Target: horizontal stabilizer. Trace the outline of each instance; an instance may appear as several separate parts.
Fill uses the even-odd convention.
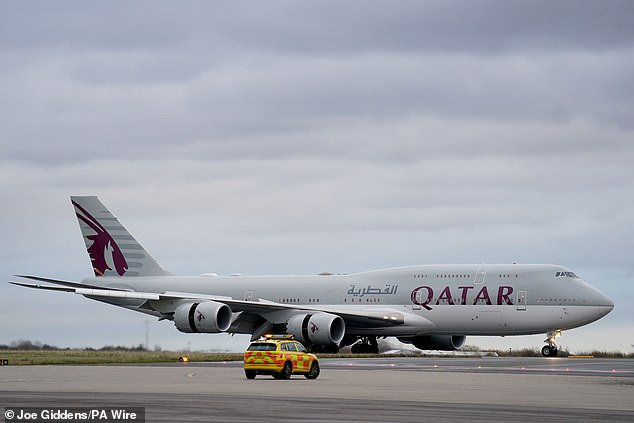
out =
[[[75,289],[61,286],[55,286],[34,284],[19,282],[10,281],[9,283],[11,284],[29,288],[48,290],[68,292],[75,292]]]
[[[60,285],[71,287],[80,288],[103,289],[112,289],[119,290],[116,288],[105,288],[101,286],[87,284],[56,279],[42,277],[29,275],[13,275],[22,278],[28,279]],[[22,284],[18,283],[13,283],[18,285],[27,286]]]

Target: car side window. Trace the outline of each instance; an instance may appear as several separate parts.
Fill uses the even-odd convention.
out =
[[[303,345],[299,343],[296,342],[294,343],[297,349],[297,351],[304,353],[307,352],[307,351]]]
[[[280,345],[281,351],[288,351],[288,346],[286,345],[289,345],[285,343]]]

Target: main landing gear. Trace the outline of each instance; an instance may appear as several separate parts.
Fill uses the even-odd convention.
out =
[[[377,340],[375,336],[370,336],[368,337],[362,337],[359,342],[358,342],[351,347],[351,352],[354,354],[378,354],[378,345]]]
[[[556,357],[558,354],[558,348],[555,342],[555,337],[561,336],[561,330],[557,330],[548,333],[545,342],[549,345],[545,345],[541,350],[542,356],[547,357]]]

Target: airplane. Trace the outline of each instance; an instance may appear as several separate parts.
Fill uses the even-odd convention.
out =
[[[178,331],[195,334],[212,333],[251,334],[252,341],[266,334],[290,334],[315,352],[334,352],[351,344],[353,353],[378,353],[377,338],[392,337],[423,350],[458,350],[465,344],[466,336],[507,336],[546,333],[547,338],[541,352],[544,357],[556,357],[559,351],[555,341],[562,331],[584,326],[607,315],[615,306],[611,299],[563,266],[546,264],[502,264],[418,265],[347,274],[256,276],[237,274],[225,276],[209,273],[198,276],[178,276],[166,271],[112,214],[96,196],[72,196],[71,200],[95,275],[78,282],[28,275],[14,275],[30,281],[9,283],[30,288],[75,293],[94,300],[154,316],[161,320],[172,321]]]

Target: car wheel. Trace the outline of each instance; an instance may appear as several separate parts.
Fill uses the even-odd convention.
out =
[[[253,370],[245,370],[245,375],[247,379],[254,379],[256,376],[257,372]]]
[[[291,378],[292,372],[292,366],[291,362],[286,362],[279,376],[280,379],[284,379],[287,380]]]
[[[320,368],[318,362],[314,361],[311,366],[310,369],[309,373],[305,374],[306,379],[315,379],[319,376],[320,372]]]

